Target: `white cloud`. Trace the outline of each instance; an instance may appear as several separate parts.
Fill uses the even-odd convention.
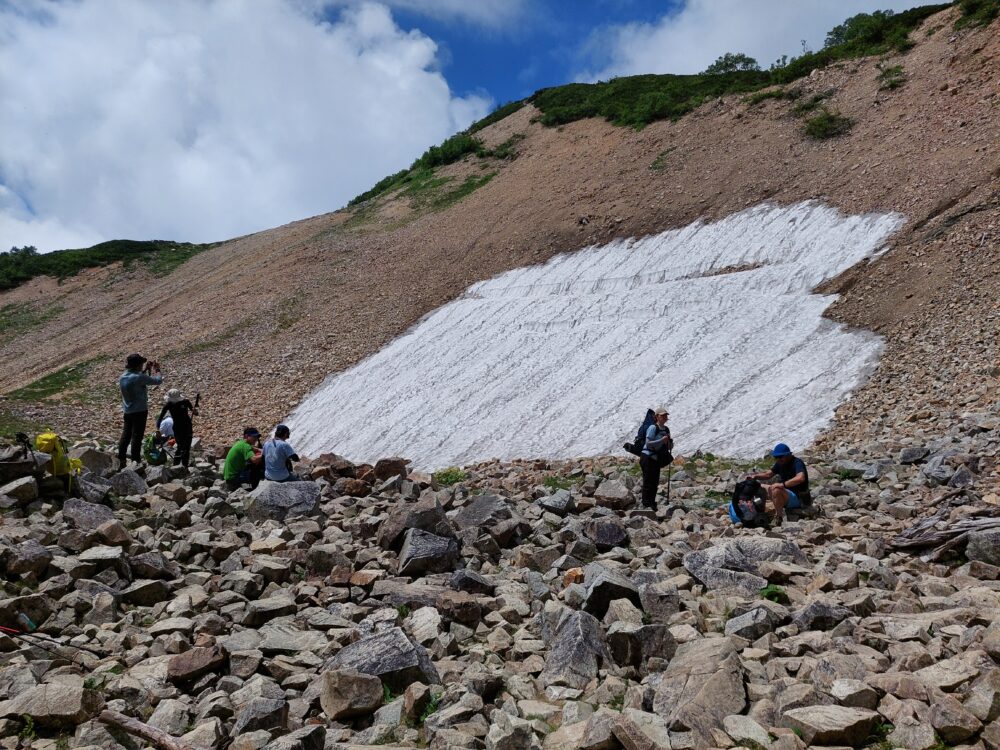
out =
[[[593,63],[581,76],[581,80],[603,80],[616,76],[650,73],[692,73],[701,71],[725,52],[743,52],[757,59],[764,68],[783,54],[796,55],[801,53],[801,39],[814,51],[822,47],[827,32],[850,16],[879,9],[903,10],[921,4],[912,0],[724,0],[689,0],[679,11],[665,15],[655,23],[636,23],[606,27],[595,32],[588,41],[585,52]]]
[[[460,22],[496,30],[509,28],[523,18],[528,10],[529,0],[380,0],[386,5],[444,22]],[[335,0],[340,3],[350,3],[355,0]]]
[[[353,4],[333,23],[322,23],[297,0],[267,0],[250,4],[233,0],[174,0],[169,3],[142,3],[131,0],[84,0],[40,5],[0,6],[0,181],[8,190],[0,196],[0,248],[31,243],[46,251],[110,238],[219,240],[333,210],[387,174],[408,164],[417,154],[488,112],[490,102],[481,96],[455,97],[436,67],[437,45],[422,33],[401,31],[384,4]]]

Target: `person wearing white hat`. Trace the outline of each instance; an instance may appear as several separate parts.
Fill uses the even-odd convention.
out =
[[[640,459],[643,480],[642,489],[642,505],[646,508],[656,510],[656,498],[660,477],[661,467],[670,464],[673,459],[671,453],[673,443],[669,429],[666,425],[669,415],[668,410],[662,406],[654,410],[655,423],[648,427]]]
[[[173,423],[173,435],[177,445],[174,461],[174,465],[182,465],[186,467],[189,465],[191,444],[193,440],[193,424],[192,417],[197,411],[191,401],[183,397],[179,390],[175,388],[169,390],[164,397],[164,405],[157,420],[157,428],[160,429],[168,413]]]

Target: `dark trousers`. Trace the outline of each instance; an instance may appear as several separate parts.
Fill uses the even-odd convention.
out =
[[[193,439],[193,429],[192,425],[178,425],[175,420],[174,431],[174,435],[176,446],[174,465],[182,465],[187,468],[189,464],[191,443]]]
[[[123,415],[123,429],[119,444],[118,455],[120,463],[124,463],[127,449],[131,446],[131,457],[133,461],[140,462],[142,458],[141,447],[148,415],[147,411],[128,413]]]
[[[649,508],[656,508],[656,498],[660,477],[660,472],[661,468],[657,459],[643,454],[640,458],[640,467],[642,471],[643,482],[642,485],[642,505]]]

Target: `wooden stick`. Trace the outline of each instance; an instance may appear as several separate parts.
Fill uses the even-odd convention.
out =
[[[119,712],[108,709],[104,709],[98,717],[101,722],[120,728],[130,734],[143,738],[162,750],[195,750],[192,746],[173,736],[161,730]]]

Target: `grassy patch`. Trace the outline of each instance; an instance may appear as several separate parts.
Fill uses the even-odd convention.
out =
[[[543,481],[543,486],[553,491],[569,489],[582,480],[574,480],[566,477],[556,476],[548,476]]]
[[[59,305],[41,305],[25,303],[18,304],[12,303],[0,307],[0,339],[16,337],[32,329],[39,327],[63,312],[64,308]]]
[[[760,591],[761,597],[779,604],[790,604],[790,599],[786,591],[780,586],[773,584],[769,584]]]
[[[792,108],[791,113],[797,117],[802,117],[817,110],[823,102],[830,98],[836,93],[835,89],[829,89],[824,91],[816,93],[804,101],[797,104]]]
[[[796,100],[802,96],[802,90],[798,88],[788,89],[780,88],[771,88],[761,91],[759,91],[744,98],[744,102],[751,106],[755,106],[767,100]]]
[[[55,396],[78,391],[87,376],[96,364],[101,362],[104,358],[98,358],[64,367],[40,378],[27,385],[8,393],[7,398],[13,401],[36,402],[51,399]]]
[[[804,124],[804,133],[814,139],[828,139],[848,133],[853,125],[852,121],[835,110],[823,108],[818,114],[806,120]]]
[[[958,4],[962,14],[955,24],[956,30],[968,26],[977,26],[984,27],[989,25],[1000,16],[1000,0],[960,0]]]
[[[481,175],[468,175],[464,181],[451,189],[443,191],[432,197],[429,203],[430,208],[434,210],[440,210],[454,204],[489,182],[496,176],[497,172],[491,172]]]
[[[649,168],[654,171],[661,171],[665,169],[667,165],[667,158],[669,154],[676,150],[676,146],[672,146],[660,152],[651,164]]]
[[[516,133],[495,148],[487,153],[493,158],[504,160],[513,160],[518,156],[518,152],[515,150],[515,146],[526,137],[523,133]]]
[[[432,692],[429,702],[420,715],[418,721],[420,725],[424,724],[428,718],[436,712],[440,706],[441,694]]]
[[[0,253],[0,289],[14,288],[38,276],[49,276],[62,280],[74,276],[86,268],[101,267],[120,262],[128,269],[138,262],[146,265],[153,274],[165,275],[193,256],[215,245],[184,243],[158,240],[150,241],[112,240],[88,248],[63,250],[41,254],[33,247],[12,248],[9,252]]]
[[[468,478],[468,474],[464,471],[456,467],[450,467],[434,473],[433,477],[436,483],[441,486],[450,486],[460,482],[464,481]]]
[[[899,88],[906,82],[907,78],[902,65],[895,65],[887,67],[880,67],[880,71],[877,77],[880,90],[893,90]]]
[[[405,620],[411,613],[411,610],[409,606],[405,604],[401,604],[396,607],[397,614],[401,620]]]

